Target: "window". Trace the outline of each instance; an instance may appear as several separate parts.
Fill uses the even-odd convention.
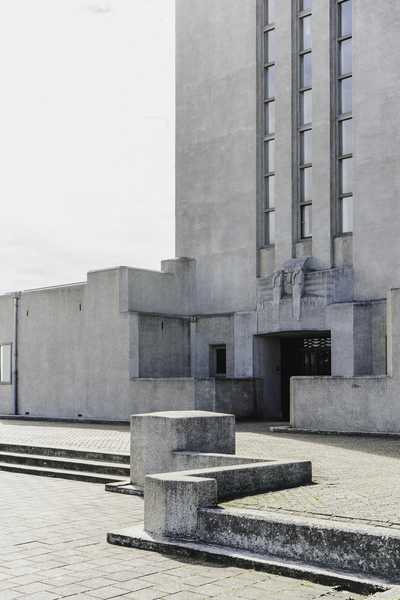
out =
[[[213,377],[226,377],[226,345],[220,345],[216,346],[210,346],[210,375]]]
[[[264,95],[263,99],[264,107],[263,127],[264,151],[264,179],[263,206],[264,224],[263,245],[271,245],[275,244],[275,0],[264,0],[263,35],[263,63]]]
[[[353,147],[352,124],[352,0],[337,0],[338,20],[337,51],[338,104],[337,134],[338,140],[338,234],[352,233],[353,229]]]
[[[0,344],[0,384],[11,384],[11,366],[12,362],[11,357],[11,343]]]
[[[300,41],[299,46],[299,113],[298,117],[299,137],[299,213],[300,227],[299,235],[300,239],[310,238],[312,234],[312,27],[311,0],[299,0],[299,9],[298,20]]]

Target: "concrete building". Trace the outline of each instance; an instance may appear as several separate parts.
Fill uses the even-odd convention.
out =
[[[294,376],[387,377],[387,289],[400,287],[400,241],[398,236],[400,176],[395,167],[399,153],[398,82],[400,3],[388,0],[378,5],[369,0],[176,0],[177,69],[176,120],[176,255],[181,258],[162,262],[161,273],[123,267],[89,273],[87,283],[0,297],[1,382],[0,413],[12,413],[15,395],[20,414],[124,419],[134,412],[198,408],[234,412],[242,417],[289,419],[296,410],[290,411],[290,378]],[[15,376],[15,313],[17,311],[18,388]],[[307,418],[326,400],[311,394],[313,405]],[[374,431],[375,417],[370,407],[369,423],[362,427]],[[315,385],[315,379],[301,380],[302,390]],[[347,419],[350,428],[357,428],[350,410]]]

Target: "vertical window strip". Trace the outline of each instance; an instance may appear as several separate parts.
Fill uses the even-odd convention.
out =
[[[352,0],[337,0],[337,17],[338,21],[337,40],[337,71],[338,117],[337,122],[338,156],[338,234],[352,233],[353,229],[353,146],[352,123]]]
[[[264,0],[263,33],[263,78],[264,82],[263,111],[263,175],[264,182],[263,187],[263,220],[264,224],[263,245],[271,245],[275,244],[275,0]]]
[[[300,228],[299,235],[300,239],[310,238],[312,234],[312,16],[311,12],[312,0],[299,0],[298,22],[299,34],[299,99],[298,132],[299,156],[298,160],[299,170],[299,212]]]

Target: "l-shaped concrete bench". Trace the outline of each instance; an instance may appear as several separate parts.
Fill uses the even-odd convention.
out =
[[[131,486],[144,491],[145,501],[145,514],[144,527],[147,532],[168,537],[178,537],[184,539],[198,539],[198,523],[199,509],[204,506],[216,506],[220,499],[234,496],[290,487],[311,483],[311,461],[278,461],[273,459],[241,457],[235,455],[235,416],[202,411],[173,411],[136,415],[131,416]]]
[[[229,556],[232,561],[236,552],[236,564],[250,564],[254,567],[295,576],[304,576],[324,583],[352,585],[354,590],[375,591],[386,581],[397,582],[400,578],[400,532],[367,526],[355,527],[348,524],[319,519],[274,515],[220,508],[216,504],[222,498],[311,484],[311,463],[307,461],[280,461],[235,456],[235,420],[233,416],[199,411],[173,412],[144,414],[131,416],[131,485],[144,492],[144,529],[136,528],[117,533],[108,533],[109,543],[169,551],[167,547],[187,553],[195,550],[221,556]]]

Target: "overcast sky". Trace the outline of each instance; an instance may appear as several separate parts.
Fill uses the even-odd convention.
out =
[[[0,197],[1,201],[0,238],[0,293],[86,280],[88,270],[120,265],[159,269],[161,260],[174,257],[174,0],[0,0]]]

